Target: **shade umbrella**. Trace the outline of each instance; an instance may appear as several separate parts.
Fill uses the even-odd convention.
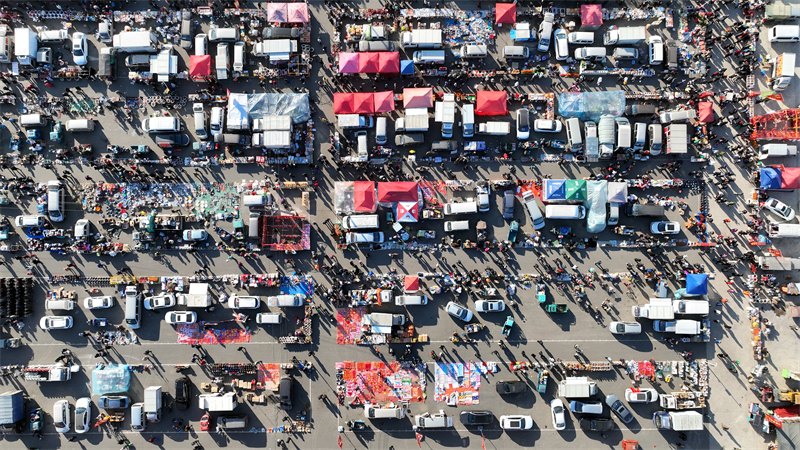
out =
[[[287,7],[287,22],[296,23],[309,23],[309,15],[307,3],[303,2],[299,3],[289,3]]]
[[[405,88],[403,91],[404,108],[428,108],[433,107],[433,88]]]
[[[354,114],[354,99],[352,93],[334,93],[334,114]]]
[[[374,113],[380,113],[393,111],[395,110],[394,95],[393,91],[383,91],[381,92],[377,92],[373,94]]]
[[[268,3],[267,13],[268,21],[273,22],[287,22],[287,3]]]
[[[363,53],[359,53],[358,66],[358,73],[378,73],[379,54],[377,53],[361,52]]]
[[[516,4],[512,3],[496,3],[496,24],[511,24],[516,23]]]
[[[354,114],[371,114],[374,112],[374,108],[373,93],[353,93],[354,103]]]
[[[385,74],[390,73],[395,74],[399,72],[399,52],[378,52],[379,57],[378,68],[378,73]]]
[[[339,73],[359,73],[359,53],[345,52],[339,54]]]

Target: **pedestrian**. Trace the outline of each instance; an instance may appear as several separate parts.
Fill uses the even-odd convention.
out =
[[[146,355],[153,356],[153,352],[152,351],[148,349],[149,350],[145,350],[144,353]]]
[[[245,350],[246,349],[242,346],[241,346],[237,348],[237,351],[244,352]]]
[[[67,439],[70,443],[71,442],[75,441],[76,437],[77,436],[71,436]]]
[[[723,324],[723,327],[730,330],[731,329],[733,328],[729,325],[725,324]]]

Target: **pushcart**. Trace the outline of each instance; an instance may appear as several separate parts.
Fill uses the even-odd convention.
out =
[[[43,428],[44,424],[44,414],[41,408],[37,408],[32,410],[31,410],[29,418],[30,430],[31,432],[35,432],[39,431]]]
[[[622,225],[624,226],[619,226],[614,228],[614,233],[622,235],[631,236],[635,235],[635,229],[631,227]]]
[[[435,239],[437,233],[433,230],[419,230],[417,234],[417,238],[422,239]]]
[[[0,340],[0,348],[3,349],[19,348],[21,344],[21,340],[18,338],[8,338],[10,339],[6,339]]]
[[[60,121],[57,121],[52,124],[50,135],[50,140],[54,142],[61,143],[63,139],[62,129],[62,125]]]
[[[214,226],[214,231],[216,231],[222,240],[229,240],[232,238],[232,234],[226,230],[220,227],[219,227]]]
[[[80,154],[87,155],[92,154],[93,150],[93,148],[92,144],[80,144],[79,143],[78,148]]]
[[[136,145],[130,147],[131,153],[136,154],[144,154],[148,153],[149,149],[150,148],[146,145]]]
[[[546,301],[546,285],[542,283],[537,283],[536,287],[537,291],[537,296],[539,304],[540,303],[545,303]]]
[[[513,316],[507,316],[507,318],[503,326],[502,330],[502,334],[506,336],[509,336],[514,324],[514,320]]]
[[[519,227],[519,223],[516,221],[512,221],[508,232],[507,239],[508,242],[515,243],[516,241]]]
[[[489,298],[495,297],[499,296],[497,288],[485,288],[482,292],[482,296]]]
[[[546,370],[540,370],[538,374],[537,387],[537,391],[542,394],[546,393],[549,372]]]
[[[398,222],[394,222],[396,223],[393,223],[392,227],[397,234],[398,238],[404,242],[410,240],[410,235],[404,227]]]
[[[464,325],[464,328],[467,334],[475,333],[478,332],[483,329],[484,325],[479,323],[471,323],[473,324],[468,324]]]
[[[349,430],[354,431],[366,430],[366,426],[365,421],[361,420],[351,420],[346,422],[346,424]]]
[[[554,304],[550,304],[545,306],[545,308],[546,312],[553,313],[566,313],[568,310],[568,305],[564,303],[558,303]]]
[[[93,318],[95,319],[91,319],[87,320],[87,324],[91,326],[102,327],[107,326],[108,323],[106,318]]]
[[[108,152],[112,154],[117,154],[121,152],[122,152],[123,148],[118,145],[107,145],[107,152]]]

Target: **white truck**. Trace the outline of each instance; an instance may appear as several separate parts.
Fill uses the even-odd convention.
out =
[[[268,40],[255,43],[253,47],[253,54],[257,57],[269,57],[270,61],[288,61],[291,55],[298,52],[298,40],[281,39],[279,40]]]
[[[162,415],[162,386],[148,386],[144,392],[144,410],[147,420],[151,422],[160,422]]]
[[[357,128],[371,128],[374,122],[372,117],[366,116],[362,116],[358,114],[341,114],[337,116],[337,122],[338,126],[342,129]]]
[[[771,20],[783,20],[800,18],[800,5],[794,5],[783,3],[776,3],[765,5],[764,19],[768,21]]]
[[[649,304],[633,306],[631,311],[634,318],[646,318],[653,319],[670,320],[674,318],[673,302],[672,299],[666,298],[651,298]]]
[[[443,94],[443,100],[435,103],[435,121],[441,123],[442,123],[442,138],[447,139],[451,139],[453,136],[453,131],[455,120],[456,103],[455,102],[455,94],[449,93]]]
[[[401,39],[403,47],[408,48],[433,49],[440,49],[443,45],[443,34],[441,29],[415,29],[417,30],[407,31],[402,33]]]
[[[155,34],[149,31],[123,31],[113,36],[112,45],[115,51],[119,52],[134,53],[155,53],[158,49],[158,40]]]
[[[625,27],[613,28],[606,31],[603,36],[603,41],[605,46],[614,45],[636,45],[645,41],[647,37],[646,26],[634,26],[632,27]]]
[[[782,91],[786,89],[795,75],[796,55],[795,53],[782,53],[775,58],[773,62],[772,81],[772,89],[776,91]]]
[[[67,366],[63,364],[54,364],[50,365],[31,365],[24,368],[24,380],[27,381],[46,382],[63,381],[70,380],[73,373],[80,371],[81,367],[80,365],[75,365]]]
[[[653,424],[659,429],[663,429],[679,431],[703,430],[703,417],[698,411],[660,411],[653,413]]]
[[[405,110],[405,116],[397,119],[395,122],[395,133],[409,132],[426,131],[429,129],[429,117],[427,108],[409,108]]]
[[[757,262],[760,269],[766,271],[795,271],[800,270],[800,258],[795,258],[771,256],[758,256]]]
[[[374,334],[390,334],[393,326],[401,326],[405,324],[405,316],[399,314],[377,313],[372,313],[362,316],[362,325],[370,327],[370,332]]]
[[[292,129],[291,116],[287,115],[277,115],[273,116],[268,116],[261,118],[257,118],[253,120],[253,131],[257,132],[268,131],[291,131]]]
[[[653,323],[653,327],[654,331],[659,332],[672,333],[680,335],[699,335],[703,330],[702,324],[700,321],[692,320],[686,320],[680,319],[682,320],[665,321],[667,320],[655,320]]]
[[[211,297],[208,283],[190,283],[188,293],[185,294],[181,293],[176,296],[177,305],[185,306],[191,308],[205,308],[211,305]]]
[[[586,377],[568,377],[561,381],[558,386],[558,395],[567,398],[589,398],[596,394],[597,390],[596,382],[590,380]]]
[[[259,133],[254,133],[252,137],[252,145],[255,147],[262,147],[270,149],[274,149],[291,148],[291,131],[264,131]]]
[[[616,138],[616,126],[615,117],[611,115],[602,115],[597,126],[598,131],[599,153],[599,158],[604,159],[610,159],[615,150]]]
[[[759,153],[759,159],[762,160],[772,157],[797,156],[797,145],[789,145],[785,143],[769,143],[761,146]]]
[[[693,315],[708,316],[710,308],[708,300],[673,300],[673,310],[676,315]]]
[[[702,393],[698,392],[674,392],[670,394],[659,394],[659,403],[662,408],[669,410],[676,410],[697,409],[705,407],[706,403]]]
[[[38,48],[39,38],[36,32],[28,28],[18,28],[14,30],[14,50],[15,56],[20,66],[27,67],[33,67],[36,63],[36,59]]]
[[[210,412],[222,412],[220,411],[228,412],[233,411],[238,405],[236,393],[232,392],[226,392],[228,393],[205,394],[199,395],[199,407]]]
[[[478,126],[478,134],[495,135],[506,135],[510,133],[510,122],[490,121],[491,122],[480,123]]]

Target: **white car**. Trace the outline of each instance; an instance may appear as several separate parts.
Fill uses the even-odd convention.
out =
[[[55,402],[53,409],[54,425],[58,433],[65,433],[69,432],[71,424],[70,407],[68,400],[63,400],[63,399]],[[58,419],[62,419],[64,421],[58,421]]]
[[[73,325],[73,318],[70,316],[46,316],[41,318],[39,323],[40,327],[44,330],[67,329],[71,328]]]
[[[516,136],[518,140],[527,140],[530,136],[530,114],[528,108],[521,108],[516,111]]]
[[[261,302],[260,297],[256,296],[240,296],[234,295],[230,297],[228,302],[228,306],[233,309],[256,309],[260,307]]]
[[[188,230],[184,230],[183,235],[183,240],[188,241],[202,241],[207,239],[207,233],[205,230],[197,229],[192,229]]]
[[[655,389],[651,388],[642,388],[636,389],[632,388],[628,388],[625,392],[625,399],[630,403],[648,403],[655,402],[658,398],[658,393]]]
[[[562,122],[557,120],[543,119],[536,119],[534,122],[534,131],[538,132],[559,133],[562,131],[563,126]]]
[[[114,306],[115,302],[114,297],[110,296],[100,296],[98,297],[88,297],[84,299],[84,307],[87,309],[104,309],[109,308]]]
[[[446,306],[446,310],[448,314],[452,316],[465,322],[470,322],[473,317],[473,313],[469,310],[458,304],[454,302],[448,302]]]
[[[557,430],[563,430],[566,428],[565,415],[565,410],[563,402],[559,399],[553,399],[550,403],[552,419],[553,427]]]
[[[681,227],[678,222],[670,221],[657,221],[651,223],[650,229],[653,234],[679,234]]]
[[[74,63],[77,65],[82,66],[87,64],[88,56],[87,39],[85,34],[81,32],[77,32],[72,35],[72,52]]]
[[[174,294],[163,294],[158,296],[146,297],[144,300],[144,305],[145,309],[151,310],[167,308],[174,306],[176,303],[176,299]]]
[[[167,313],[165,317],[165,321],[169,324],[173,325],[178,324],[191,324],[197,322],[197,316],[195,312],[183,311],[172,311]]]
[[[768,198],[764,204],[764,208],[765,208],[779,217],[782,221],[788,221],[792,220],[795,216],[795,211],[790,207],[784,203],[774,198]]]
[[[475,189],[479,212],[487,212],[491,209],[490,202],[490,185],[486,181],[482,182],[478,182],[478,183]]]
[[[505,430],[527,430],[533,428],[533,420],[531,416],[523,415],[502,415],[499,420],[501,428]]]
[[[636,322],[620,322],[614,321],[609,324],[609,329],[612,334],[620,334],[624,335],[629,334],[640,334],[642,331],[642,327],[640,323]]]
[[[475,308],[477,312],[487,313],[488,312],[500,312],[505,310],[506,306],[504,302],[500,300],[480,300],[475,302]]]
[[[214,137],[223,133],[224,123],[224,109],[221,107],[214,107],[211,109],[210,120],[210,129],[212,137]]]
[[[76,401],[74,422],[75,432],[81,434],[85,433],[90,429],[91,409],[91,402],[89,397],[83,397]]]

